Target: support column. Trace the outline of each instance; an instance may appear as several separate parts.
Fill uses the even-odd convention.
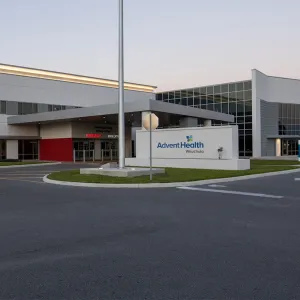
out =
[[[18,140],[7,140],[6,143],[6,158],[9,159],[18,159]]]
[[[276,157],[280,157],[281,155],[281,139],[277,138],[279,139],[276,139],[275,143],[276,143],[275,145],[276,149],[275,147],[276,151]]]
[[[197,118],[189,117],[184,117],[180,119],[180,127],[197,127],[198,125],[198,120]]]
[[[207,126],[212,126],[212,120],[204,120],[204,124],[205,128]]]

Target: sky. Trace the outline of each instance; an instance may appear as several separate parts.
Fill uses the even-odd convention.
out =
[[[158,91],[170,90],[249,79],[251,78],[251,69],[257,69],[268,75],[284,77],[300,78],[300,0],[213,0],[209,1],[195,0],[124,0],[124,33],[125,81],[154,85],[158,87]],[[0,48],[0,63],[23,66],[111,79],[118,79],[118,0],[0,0],[1,13],[0,24],[1,39]]]

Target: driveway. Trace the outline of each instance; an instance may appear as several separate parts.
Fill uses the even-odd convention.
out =
[[[132,300],[149,299],[234,299],[238,300],[259,299],[297,299],[300,294],[299,278],[300,260],[299,256],[300,246],[299,232],[300,224],[300,190],[292,175],[260,179],[260,186],[255,179],[227,184],[220,189],[271,193],[284,198],[272,198],[216,192],[210,192],[176,189],[93,189],[45,184],[41,180],[42,175],[52,171],[79,167],[66,164],[55,166],[0,170],[0,236],[1,240],[0,255],[0,299],[128,299]],[[220,187],[206,187],[215,190]]]

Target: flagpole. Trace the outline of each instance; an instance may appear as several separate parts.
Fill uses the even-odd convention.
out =
[[[123,29],[123,0],[119,0],[119,63],[118,67],[119,75],[119,103],[118,120],[119,142],[119,168],[122,169],[125,167],[125,135],[124,100],[124,52]]]

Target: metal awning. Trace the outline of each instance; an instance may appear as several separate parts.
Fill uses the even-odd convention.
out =
[[[31,124],[38,123],[62,121],[69,121],[99,116],[105,116],[118,114],[118,103],[112,104],[98,106],[64,110],[50,112],[13,116],[7,117],[7,124],[12,125]],[[162,102],[155,100],[144,100],[146,101],[125,102],[124,107],[124,112],[129,113],[142,112],[146,111],[159,112],[187,117],[191,117],[209,120],[213,120],[225,122],[234,122],[234,116],[218,112],[174,104]]]

